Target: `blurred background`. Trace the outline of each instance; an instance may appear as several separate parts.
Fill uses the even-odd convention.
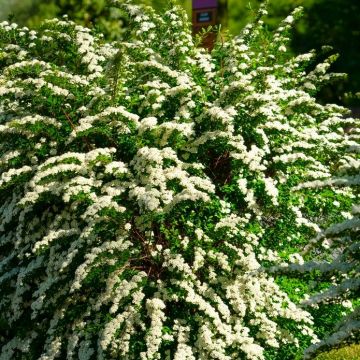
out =
[[[328,85],[320,94],[320,101],[327,101],[334,102],[348,106],[358,115],[360,115],[360,100],[354,95],[360,92],[360,0],[270,0],[268,9],[269,13],[265,23],[271,30],[296,7],[301,5],[305,9],[303,19],[296,25],[290,51],[295,54],[307,52],[312,49],[320,50],[323,45],[329,45],[333,47],[333,52],[341,55],[331,69],[335,72],[348,73],[348,79],[342,82]],[[106,6],[106,0],[0,0],[0,20],[10,20],[31,28],[36,28],[42,20],[68,14],[69,18],[85,26],[94,27],[103,33],[109,40],[120,39],[126,27],[126,20],[119,11]],[[226,10],[221,18],[225,26],[231,34],[236,35],[252,19],[263,0],[219,0]],[[166,8],[168,1],[164,0],[134,0],[134,2],[147,4],[158,10]],[[185,8],[191,19],[191,0],[178,0],[179,4]]]

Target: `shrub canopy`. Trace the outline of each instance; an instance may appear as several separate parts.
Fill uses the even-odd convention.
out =
[[[263,8],[256,23],[245,28],[241,36],[218,42],[211,55],[195,46],[185,15],[177,6],[158,16],[153,10],[128,3],[120,5],[127,14],[135,41],[108,44],[87,29],[66,19],[46,21],[37,32],[5,22],[0,24],[0,133],[0,273],[1,359],[122,359],[286,359],[316,341],[311,314],[298,306],[298,298],[291,299],[266,270],[275,262],[303,262],[297,250],[332,222],[345,219],[338,209],[349,211],[353,195],[349,188],[299,186],[304,182],[329,179],[343,157],[350,141],[345,129],[354,125],[355,120],[343,116],[348,111],[336,105],[319,105],[314,97],[319,87],[332,77],[326,73],[333,57],[316,66],[314,52],[293,58],[287,55],[288,33],[299,9],[285,19],[278,30],[269,35],[262,27]]]

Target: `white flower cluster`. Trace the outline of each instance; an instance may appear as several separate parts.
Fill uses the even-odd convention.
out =
[[[150,331],[147,335],[146,340],[147,349],[146,353],[141,353],[140,356],[142,360],[153,359],[161,359],[160,357],[159,348],[162,342],[162,329],[163,323],[166,318],[164,312],[166,306],[163,300],[156,298],[146,300],[146,307],[148,315],[151,320],[151,324]]]
[[[190,176],[187,170],[192,167],[187,164],[179,160],[175,152],[169,147],[162,149],[143,147],[137,153],[131,162],[135,175],[134,183],[129,193],[130,198],[136,198],[139,204],[141,209],[153,211],[169,211],[178,203],[186,200],[197,201],[197,200],[208,201],[209,197],[208,193],[214,193],[214,186],[208,179],[195,176]],[[179,191],[173,190],[167,184],[172,181],[177,183],[181,190]],[[171,161],[174,165],[164,166],[165,161]]]

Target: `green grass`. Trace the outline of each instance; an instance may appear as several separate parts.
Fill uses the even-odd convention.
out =
[[[315,360],[360,360],[360,345],[352,345],[350,346],[338,349],[328,352],[320,354]]]

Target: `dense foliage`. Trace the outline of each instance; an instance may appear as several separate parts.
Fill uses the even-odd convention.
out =
[[[8,1],[0,0],[0,17],[6,19],[13,16],[13,21],[22,26],[37,28],[46,19],[51,19],[55,17],[60,17],[66,14],[71,20],[80,25],[90,28],[94,28],[107,39],[121,39],[124,33],[124,29],[127,25],[126,18],[122,12],[117,8],[109,7],[106,0],[46,0],[18,0]],[[160,9],[166,6],[167,0],[136,0],[135,3],[151,5],[156,9]]]
[[[316,356],[316,360],[355,360],[357,359],[360,352],[360,345],[350,345],[352,346],[344,347],[339,349],[335,349],[329,352],[323,353],[317,357]]]
[[[89,30],[66,19],[46,21],[37,32],[5,22],[0,24],[0,172],[0,282],[2,289],[0,296],[0,359],[207,359],[294,359],[305,348],[318,341],[316,323],[310,312],[298,305],[305,293],[317,292],[304,284],[296,297],[291,292],[292,280],[276,279],[270,270],[280,263],[302,263],[305,259],[297,252],[315,239],[331,236],[331,223],[345,221],[357,194],[344,182],[340,188],[333,178],[341,169],[358,168],[358,152],[347,152],[359,140],[354,119],[345,117],[347,110],[336,105],[317,103],[314,97],[322,84],[337,76],[326,74],[333,57],[317,65],[315,52],[294,57],[287,55],[288,33],[300,10],[287,17],[272,35],[263,29],[261,17],[267,12],[262,8],[257,22],[246,27],[240,36],[219,42],[211,54],[195,46],[185,15],[177,6],[158,16],[152,9],[114,1],[127,15],[132,42],[107,43]],[[292,267],[280,266],[284,273]],[[353,256],[350,249],[344,256]]]
[[[339,102],[352,107],[358,114],[360,107],[360,100],[355,94],[360,88],[360,73],[358,65],[360,61],[360,23],[357,18],[360,11],[360,2],[356,0],[268,0],[269,15],[264,19],[265,24],[272,29],[276,28],[281,20],[297,6],[303,6],[306,10],[305,15],[297,25],[291,46],[293,53],[297,54],[320,48],[324,45],[330,45],[335,53],[342,54],[334,66],[335,71],[349,74],[349,80],[324,87],[320,96],[323,101]],[[58,17],[67,14],[70,19],[81,25],[88,27],[96,26],[108,39],[120,38],[127,23],[120,11],[106,7],[106,0],[46,0],[0,0],[0,18],[5,19],[9,15],[13,14],[16,22],[24,26],[32,27],[40,24],[44,19]],[[221,11],[220,17],[223,24],[227,25],[231,33],[237,35],[252,18],[264,0],[219,0],[221,4],[228,3],[228,11]],[[164,0],[138,0],[134,2],[153,6],[157,10],[163,9],[168,2]],[[191,14],[191,0],[175,0]]]
[[[292,273],[304,279],[305,274],[313,274],[317,282],[321,284],[322,290],[303,302],[310,306],[317,307],[321,304],[341,303],[352,311],[345,317],[340,320],[336,326],[325,339],[311,346],[305,353],[306,358],[313,358],[313,354],[325,349],[340,346],[347,342],[360,342],[360,311],[359,304],[360,282],[360,243],[359,239],[360,219],[360,206],[355,201],[351,213],[345,214],[345,220],[335,224],[318,233],[316,237],[309,242],[301,253],[312,260],[305,263],[286,266],[281,271]],[[359,169],[360,161],[359,128],[351,128],[348,134],[348,153],[339,164],[337,171],[337,176],[330,179],[305,182],[297,186],[301,188],[319,188],[351,186],[358,188],[360,182]],[[328,286],[324,286],[327,282]]]

